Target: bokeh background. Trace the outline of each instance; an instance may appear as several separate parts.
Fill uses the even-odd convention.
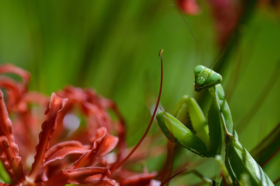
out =
[[[249,0],[239,2],[223,0],[219,1],[210,0],[197,2],[199,10],[193,9],[193,13],[182,5],[171,0],[111,1],[88,1],[60,0],[40,1],[34,0],[24,1],[10,0],[0,2],[0,64],[11,63],[28,70],[32,75],[30,89],[38,91],[48,95],[68,85],[74,85],[80,87],[92,87],[100,94],[115,101],[125,118],[127,126],[127,142],[129,146],[135,145],[143,134],[147,125],[158,94],[160,78],[160,60],[158,56],[159,49],[163,48],[164,74],[163,90],[161,104],[165,110],[172,113],[177,103],[183,95],[187,94],[195,97],[207,114],[209,102],[206,91],[199,93],[194,92],[193,83],[194,79],[193,70],[196,65],[200,64],[212,67],[215,61],[220,57],[214,68],[221,73],[224,78],[223,83],[241,143],[250,151],[258,146],[262,139],[268,135],[277,125],[280,121],[280,82],[279,78],[280,42],[280,10],[276,0],[270,2]],[[175,157],[174,167],[183,162],[189,162],[189,169],[196,169],[208,177],[218,174],[219,168],[213,160],[207,161],[182,149]],[[279,177],[280,154],[277,154],[264,168],[270,178],[274,181]],[[166,152],[158,156],[147,158],[145,164],[150,171],[160,171],[165,161]],[[155,122],[148,135],[157,137],[146,148],[147,152],[151,148],[165,144],[166,140]],[[196,183],[201,181],[190,175],[177,177],[172,183],[176,186],[180,183]],[[175,7],[169,4],[176,4],[181,10],[197,41],[193,37],[182,17]],[[232,26],[224,26],[225,22]],[[230,15],[223,13],[230,11]]]

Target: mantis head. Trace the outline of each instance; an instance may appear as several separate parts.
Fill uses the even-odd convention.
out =
[[[217,84],[221,83],[222,79],[222,76],[219,74],[215,72],[211,69],[205,67],[201,65],[197,65],[199,66],[196,66],[194,71],[195,77],[195,84],[194,82],[195,91],[200,92],[202,89],[209,88],[216,85]]]

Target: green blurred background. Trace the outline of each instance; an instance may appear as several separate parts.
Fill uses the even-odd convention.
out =
[[[198,97],[200,93],[195,93],[193,86],[194,77],[193,72],[195,65],[201,64],[211,67],[214,62],[225,48],[220,49],[217,44],[217,36],[208,2],[201,2],[201,13],[196,16],[185,16],[199,44],[199,49],[177,9],[172,6],[175,2],[171,1],[149,0],[130,1],[126,0],[118,1],[91,1],[57,0],[43,1],[31,0],[27,1],[3,0],[0,4],[0,64],[11,63],[19,66],[29,71],[32,75],[30,89],[42,92],[48,95],[68,85],[74,85],[80,87],[92,87],[100,94],[115,101],[125,118],[127,125],[127,141],[129,146],[136,144],[146,128],[150,115],[150,109],[154,106],[159,89],[160,75],[160,61],[158,55],[159,49],[163,48],[164,72],[164,79],[161,103],[165,110],[172,112],[179,99],[185,94]],[[237,43],[232,49],[226,60],[222,60],[224,67],[220,72],[224,78],[223,84],[227,94],[231,95],[229,103],[236,127],[246,115],[249,119],[245,121],[249,126],[238,130],[241,143],[250,151],[280,122],[280,80],[275,75],[274,82],[268,82],[280,58],[280,24],[279,13],[270,8],[259,5],[239,31],[240,36]],[[279,177],[280,153],[263,168],[273,181]],[[199,170],[207,176],[212,177],[214,172],[218,173],[218,168],[214,161],[200,166],[192,167]],[[158,158],[151,159],[146,163],[150,171],[159,170],[164,162],[165,153]],[[153,135],[157,134],[158,140],[153,141],[152,147],[166,143],[165,137],[160,134],[159,128],[155,122],[149,134]],[[175,161],[183,162],[187,161],[192,162],[201,161],[201,158],[184,151],[185,155],[178,156]],[[199,181],[189,176],[184,176],[181,183],[191,183]],[[263,91],[260,104],[255,107],[256,101]],[[254,115],[249,114],[251,109],[258,111]],[[202,108],[207,111],[206,100]],[[201,50],[206,60],[203,60]]]

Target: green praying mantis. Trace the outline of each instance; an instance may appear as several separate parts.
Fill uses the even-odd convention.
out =
[[[223,171],[227,185],[273,186],[274,185],[262,169],[243,146],[239,142],[237,133],[234,129],[230,108],[225,98],[225,94],[221,84],[222,80],[222,76],[212,70],[201,65],[196,66],[194,71],[195,77],[195,84],[194,82],[195,91],[199,92],[203,89],[208,89],[212,97],[212,105],[209,112],[207,121],[202,111],[195,100],[191,97],[185,96],[181,99],[177,106],[173,115],[163,111],[159,111],[156,117],[159,125],[164,134],[171,142],[176,143],[203,157],[214,157],[218,158],[221,153],[222,143],[225,140],[225,165]],[[188,128],[183,124],[189,117],[191,120],[192,128]]]

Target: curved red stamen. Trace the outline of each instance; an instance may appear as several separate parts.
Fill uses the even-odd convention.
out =
[[[261,167],[264,167],[276,154],[280,151],[280,147],[279,147],[268,160],[261,165]]]
[[[111,173],[112,173],[117,170],[120,166],[126,162],[136,150],[140,145],[143,140],[146,136],[151,126],[157,112],[157,111],[159,104],[160,99],[162,90],[163,76],[163,65],[162,54],[163,50],[161,49],[159,53],[159,55],[161,59],[161,77],[160,88],[158,98],[156,104],[156,106],[153,113],[152,117],[146,130],[144,134],[140,140],[130,153],[120,162],[116,164],[110,169]]]
[[[189,168],[184,168],[184,169],[176,173],[168,179],[166,180],[162,183],[161,184],[160,186],[164,186],[164,184],[165,184],[178,175],[182,173],[188,169]]]

